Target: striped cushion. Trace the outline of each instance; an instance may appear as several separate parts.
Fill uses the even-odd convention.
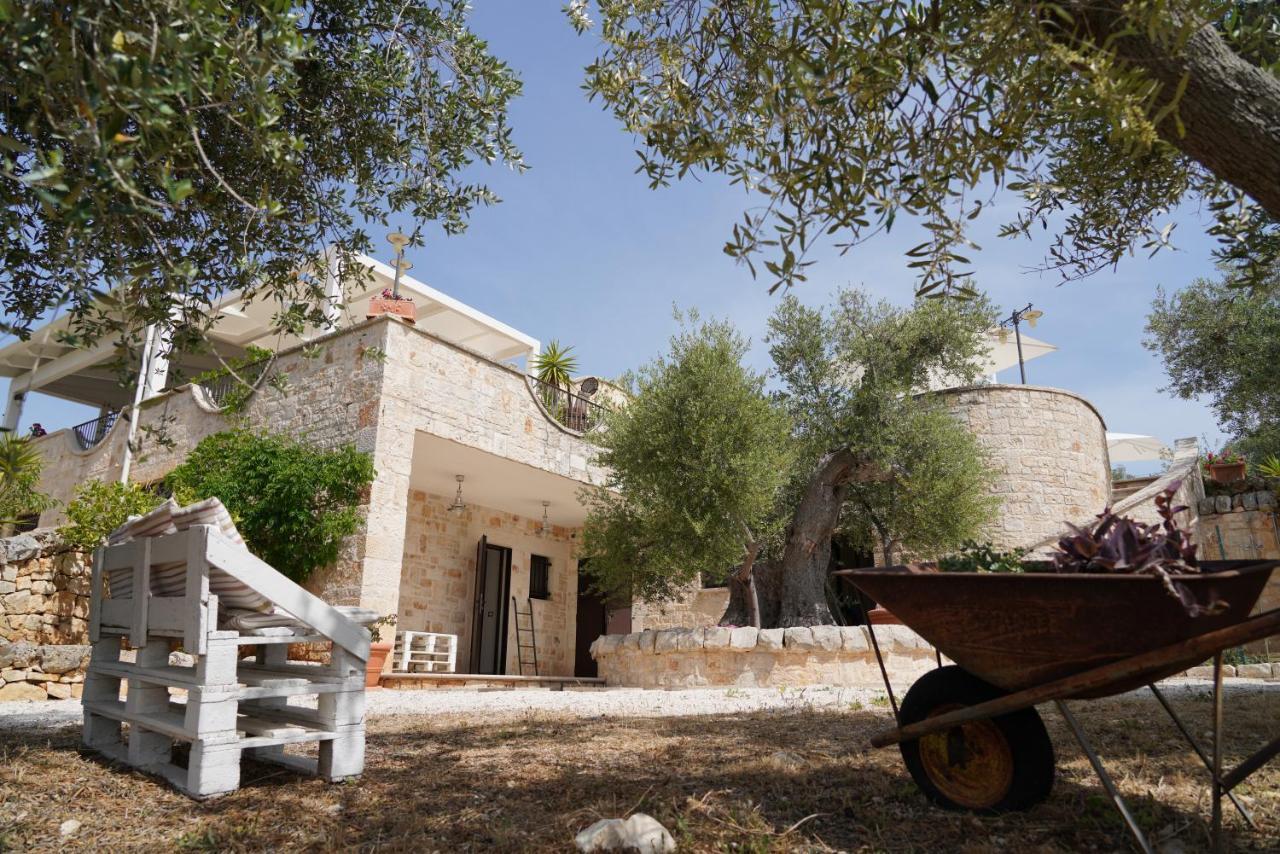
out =
[[[147,515],[128,522],[111,535],[109,543],[116,544],[141,536],[158,536],[188,529],[193,526],[204,525],[215,527],[225,538],[242,547],[246,546],[230,514],[218,498],[214,497],[181,508],[171,499]],[[218,596],[221,607],[257,612],[269,612],[272,607],[270,601],[246,585],[215,568],[209,576],[210,592]],[[166,564],[152,564],[150,576],[152,596],[164,597],[185,596],[187,567],[185,561]],[[111,597],[128,598],[132,596],[132,568],[124,568],[109,572]]]

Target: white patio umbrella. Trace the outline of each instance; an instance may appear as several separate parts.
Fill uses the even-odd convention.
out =
[[[1127,462],[1144,461],[1158,461],[1165,458],[1168,453],[1167,447],[1156,437],[1139,434],[1112,432],[1107,431],[1106,438],[1110,460]]]
[[[1005,334],[1001,336],[1001,330],[997,328],[987,331],[987,354],[974,360],[981,374],[994,382],[995,376],[999,371],[1018,366],[1018,354],[1016,338],[1012,330],[1005,330]],[[1022,347],[1022,359],[1024,363],[1057,350],[1056,346],[1022,333],[1021,337]],[[930,379],[929,390],[937,390],[955,387],[961,384],[956,377],[949,375],[936,375]]]

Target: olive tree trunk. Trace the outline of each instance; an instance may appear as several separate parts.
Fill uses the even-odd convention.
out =
[[[782,627],[829,624],[834,621],[827,603],[826,586],[831,554],[831,541],[839,522],[849,482],[885,479],[890,475],[882,469],[869,463],[849,448],[826,453],[818,462],[788,528],[782,564],[779,612],[776,625]]]

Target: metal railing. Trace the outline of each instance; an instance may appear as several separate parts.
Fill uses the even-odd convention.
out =
[[[75,426],[71,428],[78,446],[82,450],[88,450],[99,444],[111,430],[119,416],[119,411],[108,411],[94,419]]]
[[[244,393],[248,391],[245,383],[251,384],[256,383],[269,360],[263,359],[257,362],[238,368],[235,375],[225,370],[219,371],[216,376],[198,380],[198,383],[212,403],[219,408],[225,408],[229,399],[237,392]]]
[[[569,429],[584,433],[596,427],[603,419],[605,407],[586,396],[571,390],[549,384],[532,375],[528,375],[528,379],[534,392],[546,410],[558,422]]]

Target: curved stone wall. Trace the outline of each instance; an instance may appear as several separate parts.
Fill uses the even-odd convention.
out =
[[[985,536],[999,548],[1028,547],[1061,533],[1065,522],[1081,523],[1090,519],[1109,503],[1111,478],[1103,418],[1089,402],[1071,392],[1045,387],[1017,385],[986,385],[949,389],[936,393],[952,413],[969,428],[987,450],[1000,474],[995,492],[1003,500],[998,516]]]
[[[686,688],[724,686],[749,687],[794,687],[813,685],[880,687],[883,683],[866,627],[825,626],[761,629],[746,627],[673,628],[599,637],[590,650],[607,685],[649,688]],[[905,626],[876,626],[875,632],[892,684],[906,686],[936,665],[935,652],[929,644]]]

